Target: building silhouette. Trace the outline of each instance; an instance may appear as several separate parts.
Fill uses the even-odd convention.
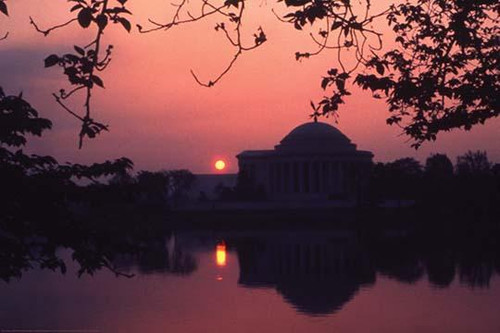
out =
[[[338,129],[328,124],[314,121],[302,124],[294,129],[287,135],[271,150],[250,150],[244,151],[237,155],[239,168],[239,182],[245,182],[251,185],[255,190],[265,193],[267,198],[272,200],[295,201],[320,200],[339,200],[358,201],[362,199],[368,180],[373,156],[371,152],[357,150],[356,145]]]

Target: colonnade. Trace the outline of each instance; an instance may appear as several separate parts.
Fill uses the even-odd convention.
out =
[[[286,160],[271,162],[269,166],[268,186],[270,193],[277,194],[323,193],[326,194],[337,193],[345,193],[349,187],[349,182],[352,182],[355,173],[354,164],[348,161],[334,160],[307,160]]]

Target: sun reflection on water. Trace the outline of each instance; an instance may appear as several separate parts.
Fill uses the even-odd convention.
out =
[[[217,266],[222,267],[226,266],[227,262],[226,251],[226,244],[222,241],[223,242],[219,242],[216,247],[216,262]]]

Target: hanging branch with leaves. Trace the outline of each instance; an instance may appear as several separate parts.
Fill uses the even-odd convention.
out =
[[[57,103],[70,114],[82,122],[79,138],[79,148],[82,148],[84,137],[93,138],[100,133],[108,130],[108,126],[94,120],[91,116],[91,101],[93,89],[97,86],[104,89],[104,83],[98,72],[104,71],[110,63],[113,46],[109,44],[103,52],[102,36],[109,23],[119,24],[130,33],[131,24],[125,16],[132,14],[125,6],[127,0],[69,0],[74,4],[70,11],[76,13],[75,17],[62,24],[56,25],[46,30],[40,29],[34,20],[30,18],[31,23],[37,31],[46,36],[54,30],[65,27],[75,22],[85,29],[94,27],[96,31],[94,39],[85,45],[75,45],[73,52],[62,55],[52,54],[45,59],[45,67],[51,67],[57,65],[62,68],[71,86],[70,90],[62,89],[53,95]],[[79,112],[69,107],[65,101],[79,93],[84,92],[83,112]]]
[[[499,22],[500,4],[495,0],[459,1],[429,0],[409,0],[373,14],[371,0],[276,0],[285,4],[285,14],[274,14],[282,21],[291,24],[299,31],[309,27],[316,31],[309,35],[318,48],[311,52],[295,52],[296,60],[303,60],[327,51],[333,51],[336,66],[327,71],[321,82],[322,89],[328,92],[317,104],[312,103],[312,117],[335,116],[345,97],[350,95],[349,87],[353,84],[372,91],[375,98],[384,98],[389,106],[388,124],[399,126],[410,139],[413,147],[418,148],[424,141],[435,140],[439,132],[459,128],[468,129],[500,114],[499,98],[500,90],[500,63]],[[36,30],[45,35],[76,22],[83,28],[96,28],[95,38],[83,46],[76,45],[73,52],[62,55],[51,55],[45,59],[45,67],[60,66],[69,80],[72,89],[62,89],[53,95],[62,108],[82,122],[79,138],[80,148],[85,137],[91,138],[108,128],[91,117],[91,99],[94,86],[104,88],[104,83],[99,73],[109,65],[112,46],[102,47],[101,38],[109,23],[118,23],[130,32],[131,25],[126,17],[131,14],[125,6],[127,0],[69,0],[73,5],[71,11],[77,15],[66,22],[44,30],[40,29],[32,18],[31,22]],[[191,70],[194,80],[202,86],[211,87],[220,81],[230,70],[243,53],[254,49],[266,42],[267,38],[262,28],[257,29],[252,44],[246,46],[242,25],[249,0],[183,0],[179,0],[171,20],[161,23],[150,19],[148,29],[138,25],[139,32],[146,33],[168,30],[176,26],[201,21],[209,17],[221,19],[215,26],[216,32],[222,32],[234,51],[230,60],[220,73],[209,80],[203,80]],[[373,27],[379,19],[393,28],[396,46],[382,54],[382,33]],[[79,93],[85,94],[82,112],[69,107],[67,101]],[[0,0],[0,10],[4,16],[8,14],[6,0]]]
[[[188,8],[188,0],[182,0],[180,4],[174,5],[176,9],[172,20],[166,23],[160,23],[150,19],[148,20],[152,27],[145,29],[140,25],[137,25],[140,33],[149,33],[157,31],[165,31],[170,29],[175,26],[196,22],[212,16],[216,16],[225,20],[216,24],[215,30],[219,32],[223,32],[227,40],[236,49],[231,59],[221,72],[212,79],[206,81],[200,80],[192,69],[191,73],[197,83],[206,87],[212,87],[222,79],[230,70],[239,57],[245,52],[255,49],[268,40],[261,26],[253,35],[254,39],[253,44],[249,46],[245,46],[242,41],[242,35],[241,28],[243,17],[245,10],[245,0],[226,0],[221,4],[215,4],[207,0],[201,0],[200,5],[195,14]]]
[[[336,116],[339,107],[350,93],[347,88],[350,79],[354,77],[354,84],[372,91],[374,98],[384,98],[389,106],[390,115],[387,120],[388,125],[398,125],[413,142],[411,146],[418,148],[423,142],[436,139],[439,132],[460,128],[467,130],[492,118],[500,115],[499,95],[500,91],[500,60],[499,26],[500,2],[492,0],[465,1],[423,0],[408,0],[400,5],[392,4],[385,10],[374,15],[370,14],[371,0],[362,1],[356,10],[350,0],[285,0],[286,7],[298,8],[296,12],[285,14],[281,20],[294,24],[295,29],[302,30],[305,25],[322,25],[318,33],[319,37],[310,35],[319,47],[317,51],[309,53],[296,52],[297,61],[328,50],[334,50],[339,67],[330,69],[320,83],[323,90],[333,89],[316,105],[312,102],[313,116]],[[382,50],[382,35],[371,27],[373,20],[384,17],[388,25],[392,27],[397,46],[381,55],[376,52]],[[342,59],[343,51],[354,51],[354,62],[349,69]]]
[[[391,6],[387,19],[396,36],[397,47],[380,56],[374,56],[367,62],[367,67],[376,69],[376,73],[359,74],[354,81],[364,89],[370,89],[375,95],[383,95],[388,103],[391,116],[387,119],[387,123],[399,126],[408,137],[413,141],[412,146],[418,148],[423,142],[436,139],[438,133],[458,128],[469,130],[475,125],[500,115],[500,18],[500,2],[491,0],[463,1],[419,0]],[[384,73],[384,69],[388,69],[390,73]]]
[[[313,112],[310,116],[315,119],[319,116],[331,116],[336,117],[340,104],[344,104],[344,97],[351,94],[347,88],[347,83],[353,72],[357,70],[360,65],[366,65],[368,61],[366,54],[375,52],[382,48],[382,34],[372,27],[375,20],[387,14],[388,10],[375,14],[371,14],[371,0],[360,1],[356,6],[349,0],[328,1],[324,0],[284,0],[286,7],[296,9],[295,11],[280,15],[273,11],[279,20],[293,25],[295,29],[302,30],[308,26],[315,30],[318,26],[317,32],[309,34],[314,43],[319,47],[314,52],[296,52],[295,56],[298,61],[315,56],[325,51],[333,51],[338,66],[328,70],[327,75],[322,79],[321,86],[323,90],[331,89],[330,95],[323,98],[317,105],[311,102]],[[349,63],[344,62],[345,55],[349,55]]]

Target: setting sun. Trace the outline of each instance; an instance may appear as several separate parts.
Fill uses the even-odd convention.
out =
[[[222,160],[217,160],[215,163],[215,168],[220,171],[224,170],[226,166],[226,163]]]

